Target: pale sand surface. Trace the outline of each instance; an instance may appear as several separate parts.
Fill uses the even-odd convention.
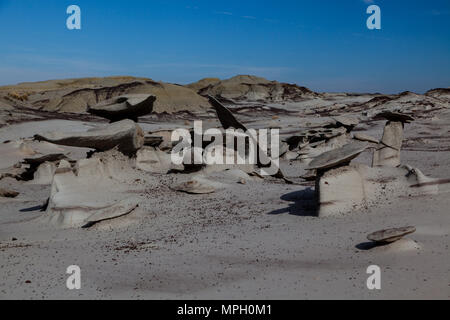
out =
[[[209,195],[193,195],[172,191],[171,186],[185,180],[189,175],[143,173],[142,177],[159,183],[134,184],[130,194],[141,194],[140,216],[119,218],[85,229],[81,228],[59,229],[37,219],[44,214],[38,210],[50,193],[50,185],[35,185],[6,178],[0,180],[0,186],[21,192],[17,199],[0,199],[0,299],[302,299],[450,299],[450,193],[414,197],[394,198],[377,206],[354,211],[339,217],[319,218],[314,215],[313,185],[285,184],[278,180],[249,181],[245,184],[231,183]],[[450,179],[450,113],[444,110],[437,113],[435,118],[424,118],[406,126],[402,162],[418,168],[430,177]],[[304,115],[313,104],[324,106],[330,103],[315,101],[266,105],[296,111],[292,114],[280,114],[275,120],[269,115],[260,115],[250,112],[236,115],[249,127],[262,127],[270,123],[287,131],[323,123],[328,118]],[[12,124],[1,128],[0,142],[32,137],[36,133],[55,130],[83,131],[102,123],[83,121],[49,120]],[[368,249],[366,235],[377,230],[412,225],[418,230],[393,246]],[[145,131],[190,127],[193,119],[156,120],[150,117],[143,117],[141,125]],[[377,264],[382,270],[381,290],[369,291],[366,286],[366,268]],[[71,265],[80,265],[82,289],[71,291],[66,288],[66,268]],[[282,161],[282,170],[296,182],[305,169],[296,161]],[[384,121],[360,123],[360,131],[377,138],[381,137]],[[336,98],[351,103],[368,101],[371,97]],[[366,151],[354,161],[370,164],[371,154]],[[209,121],[213,125],[219,125],[213,115]]]

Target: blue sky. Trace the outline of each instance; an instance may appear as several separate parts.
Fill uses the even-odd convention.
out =
[[[423,92],[431,88],[450,86],[450,1],[446,0],[379,0],[307,0],[247,1],[189,0],[94,0],[0,0],[0,84],[74,77],[121,75],[142,76],[169,82],[188,83],[207,77],[227,78],[239,74],[254,74],[273,80],[295,83],[320,91],[375,92],[394,93],[406,90]],[[81,9],[82,30],[71,30],[66,29],[66,7],[76,3]],[[381,30],[368,30],[366,9],[371,3],[381,7]]]

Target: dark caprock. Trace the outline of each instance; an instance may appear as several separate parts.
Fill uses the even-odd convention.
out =
[[[124,95],[107,100],[100,103],[93,107],[88,107],[86,112],[108,119],[111,123],[127,119],[137,122],[139,117],[150,114],[153,110],[153,105],[156,100],[156,96],[145,94],[132,94],[128,95]]]

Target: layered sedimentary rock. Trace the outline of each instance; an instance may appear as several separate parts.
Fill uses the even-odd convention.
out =
[[[123,95],[132,95],[139,94],[152,95],[156,97],[153,110],[154,113],[173,113],[183,111],[195,112],[206,110],[209,106],[207,100],[191,89],[180,85],[154,81],[147,78],[122,76],[118,77],[92,78],[67,79],[22,83],[17,85],[0,87],[0,98],[5,97],[9,99],[13,105],[28,107],[41,110],[76,113],[85,113],[88,106],[93,106],[100,102]]]
[[[119,151],[125,154],[132,154],[144,145],[144,134],[140,126],[131,120],[122,120],[101,128],[90,130],[85,132],[71,133],[56,132],[39,135],[35,135],[35,139],[46,141],[56,144],[69,146],[91,148],[100,151],[106,151],[117,147]]]
[[[42,218],[43,222],[52,224],[61,228],[66,228],[88,226],[93,223],[118,217],[128,214],[138,207],[139,199],[125,192],[132,188],[132,184],[139,175],[133,168],[133,160],[126,157],[116,151],[112,150],[107,153],[94,155],[92,158],[79,160],[73,169],[63,164],[57,169],[54,176],[49,200],[46,212]]]
[[[272,81],[259,77],[248,75],[239,75],[226,80],[216,81],[205,81],[202,83],[195,83],[187,86],[197,89],[199,94],[204,95],[209,95],[226,99],[241,100],[258,101],[262,100],[267,101],[297,101],[305,98],[306,97],[315,97],[319,95],[305,87],[302,87],[294,84],[280,83],[276,81]]]

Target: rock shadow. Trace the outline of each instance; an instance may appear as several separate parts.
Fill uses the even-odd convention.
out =
[[[318,214],[318,209],[316,191],[312,188],[306,188],[306,189],[289,193],[281,196],[281,200],[289,202],[288,207],[271,211],[267,214],[274,215],[283,214],[287,213],[291,215],[300,216],[312,216],[316,217]]]

